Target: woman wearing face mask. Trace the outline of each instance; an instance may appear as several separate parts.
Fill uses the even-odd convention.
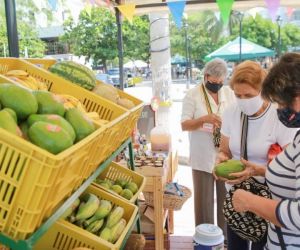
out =
[[[209,223],[214,224],[214,180],[212,173],[218,148],[214,144],[214,139],[213,132],[220,128],[221,124],[221,120],[220,116],[225,108],[227,106],[234,101],[235,97],[231,89],[227,86],[222,86],[227,74],[227,66],[225,61],[221,59],[215,59],[206,64],[204,71],[204,81],[203,83],[188,91],[183,101],[181,122],[182,130],[189,132],[190,148],[190,163],[192,170],[194,189],[194,201],[195,223],[197,225],[204,223]],[[217,196],[217,217],[219,226],[224,230],[224,218],[222,212],[222,208],[224,199],[225,191],[224,183],[220,181],[216,182]],[[217,145],[217,136],[215,136],[215,142]]]
[[[292,143],[269,164],[265,174],[266,180],[271,192],[273,199],[266,199],[252,194],[242,190],[237,190],[233,196],[233,204],[236,211],[241,212],[250,211],[271,222],[268,231],[268,239],[266,249],[275,250],[285,249],[289,250],[300,249],[300,132],[298,131]],[[292,128],[300,128],[300,54],[294,53],[287,53],[281,57],[280,61],[271,69],[263,84],[262,95],[268,100],[277,102],[279,105],[277,112],[278,119],[287,127]],[[249,161],[246,165],[249,168],[256,169],[263,168],[262,166],[258,166]],[[277,231],[282,235],[282,239],[280,243]],[[276,230],[275,226],[281,228]]]
[[[277,107],[261,97],[262,82],[265,78],[266,74],[265,70],[257,63],[252,61],[245,61],[236,67],[231,80],[230,84],[237,98],[237,103],[225,110],[223,117],[223,121],[221,131],[221,140],[220,151],[217,158],[217,163],[230,159],[241,159],[241,111],[248,116],[247,149],[248,160],[256,164],[251,167],[247,167],[244,171],[231,175],[238,178],[234,180],[221,179],[226,181],[226,188],[229,190],[232,184],[241,182],[251,177],[262,183],[265,183],[264,175],[266,168],[258,165],[267,165],[268,158],[267,154],[271,145],[277,143],[282,147],[284,147],[291,142],[297,130],[287,128],[280,122],[277,116]],[[249,249],[249,242],[239,237],[233,230],[227,227],[228,246],[228,250],[240,250]],[[263,249],[266,242],[266,237],[260,242],[251,244],[251,249]],[[243,159],[242,163],[246,163]]]

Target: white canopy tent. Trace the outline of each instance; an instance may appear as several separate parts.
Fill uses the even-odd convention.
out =
[[[148,66],[147,63],[141,60],[136,60],[134,61],[130,61],[125,64],[124,63],[124,68],[130,68],[128,69],[137,68],[144,68]]]

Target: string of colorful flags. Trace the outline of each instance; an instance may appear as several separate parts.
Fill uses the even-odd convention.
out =
[[[167,5],[171,13],[173,19],[177,27],[180,28],[182,27],[182,19],[184,11],[186,4],[187,0],[168,0]],[[216,0],[220,13],[220,15],[224,24],[228,23],[234,0]],[[132,3],[123,4],[116,6],[125,18],[131,23],[135,14],[136,5]],[[268,10],[269,14],[273,21],[276,19],[276,15],[278,10],[280,6],[280,0],[265,0],[266,6]],[[93,6],[104,6],[113,7],[110,0],[84,0],[86,6],[86,10],[89,14]],[[52,10],[55,11],[57,8],[57,0],[47,0]],[[288,10],[291,16],[293,9]]]

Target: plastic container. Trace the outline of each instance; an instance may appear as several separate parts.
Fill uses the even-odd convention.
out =
[[[118,89],[117,88],[118,93],[121,98],[125,98],[133,102],[134,103],[134,107],[128,110],[129,111],[129,115],[127,117],[126,126],[123,127],[122,131],[124,132],[120,134],[120,140],[124,141],[129,137],[130,137],[133,131],[134,127],[135,127],[143,109],[144,103],[140,100]],[[57,62],[55,59],[44,59],[32,58],[28,58],[27,61],[40,67],[47,70],[47,69]],[[100,81],[97,81],[97,84],[104,84]],[[51,74],[53,73],[48,72]]]
[[[120,249],[126,235],[132,227],[136,214],[137,216],[138,209],[136,206],[122,199],[120,199],[115,196],[110,194],[105,191],[94,186],[90,186],[87,190],[87,192],[90,192],[102,198],[110,201],[114,204],[120,206],[124,208],[124,213],[123,217],[127,223],[125,228],[123,232],[115,244],[110,243],[102,239],[98,236],[87,231],[75,225],[63,220],[58,220],[44,235],[37,243],[33,249],[36,250],[70,250],[76,247],[84,247],[96,250],[115,250]]]
[[[128,110],[130,113],[128,117],[128,125],[126,128],[127,131],[126,132],[127,137],[132,135],[134,129],[137,123],[137,122],[141,115],[144,105],[144,103],[140,100],[119,89],[117,89],[120,98],[125,98],[133,102],[134,103],[134,107]],[[96,82],[99,84],[104,84],[99,81]]]
[[[224,248],[224,238],[222,229],[212,224],[201,224],[196,227],[194,237],[193,235],[194,245],[194,250],[223,250]]]
[[[169,132],[165,127],[158,125],[151,130],[150,134],[151,150],[154,151],[169,151],[171,146],[171,136]]]
[[[130,200],[128,200],[119,195],[112,191],[104,188],[96,183],[92,184],[107,191],[111,193],[119,198],[123,199],[132,203],[134,203],[142,191],[144,187],[146,182],[146,178],[143,176],[133,171],[114,162],[112,162],[111,165],[106,168],[98,177],[99,179],[104,180],[108,180],[115,181],[120,178],[121,179],[123,179],[127,181],[132,181],[137,184],[138,188],[138,190]]]
[[[101,118],[110,121],[106,125],[102,126],[89,136],[59,154],[54,155],[38,147],[33,144],[0,128],[0,221],[0,231],[13,239],[26,239],[42,222],[46,218],[51,214],[63,199],[70,195],[98,166],[102,162],[122,143],[119,136],[126,124],[129,113],[124,109],[98,96],[71,83],[62,80],[46,71],[20,59],[12,58],[0,58],[0,72],[4,73],[9,70],[18,69],[27,71],[28,73],[41,81],[46,82],[50,92],[61,94],[67,94],[72,95],[80,100],[88,111],[94,111],[98,112]],[[12,80],[0,75],[0,83],[13,82]]]

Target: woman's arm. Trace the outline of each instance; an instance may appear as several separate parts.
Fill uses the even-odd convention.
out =
[[[204,123],[208,123],[213,125],[217,127],[220,127],[221,123],[221,118],[218,116],[214,114],[208,114],[210,115],[206,115],[199,118],[186,120],[181,123],[182,130],[185,131],[192,131],[198,129],[202,127]]]
[[[222,162],[232,158],[232,155],[229,146],[229,137],[226,136],[222,134],[221,135],[220,143],[219,152],[216,159],[216,164],[218,164]]]
[[[277,218],[276,213],[276,209],[279,203],[279,201],[274,200],[255,195],[251,193],[241,189],[239,189],[234,192],[232,200],[234,208],[237,212],[243,212],[250,211],[263,218],[280,227],[283,227]]]

